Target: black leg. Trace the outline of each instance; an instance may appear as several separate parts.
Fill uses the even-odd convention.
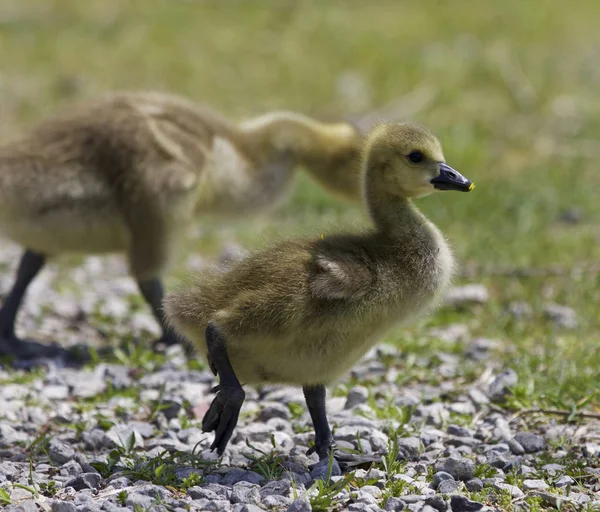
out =
[[[162,308],[162,304],[164,295],[163,287],[161,282],[158,278],[155,278],[142,281],[138,280],[138,286],[144,298],[151,308],[153,314],[161,327],[163,334],[158,342],[168,346],[177,344],[181,341],[174,330],[166,323]]]
[[[4,303],[0,311],[0,335],[6,339],[15,338],[15,323],[18,312],[25,294],[29,285],[43,267],[46,259],[44,255],[39,254],[26,250],[22,257],[17,270],[15,282]]]
[[[0,311],[0,354],[12,356],[21,359],[29,359],[49,357],[56,357],[66,352],[58,346],[43,344],[33,341],[18,339],[15,334],[15,321],[28,287],[47,261],[45,255],[26,250],[22,257],[17,270],[15,282]]]
[[[315,433],[315,445],[309,450],[308,454],[317,453],[320,459],[324,459],[329,457],[331,451],[336,451],[336,445],[327,419],[326,410],[326,391],[324,385],[314,385],[310,386],[304,386],[303,390],[307,406],[312,420]]]
[[[206,330],[206,341],[209,357],[219,377],[220,384],[215,388],[217,395],[211,404],[203,419],[202,428],[204,432],[215,431],[215,438],[211,446],[211,450],[217,449],[217,454],[222,455],[231,437],[238,420],[240,410],[245,398],[245,393],[232,367],[227,353],[226,342],[223,336],[214,324],[209,323]]]

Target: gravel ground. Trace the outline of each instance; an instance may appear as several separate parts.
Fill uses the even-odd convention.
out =
[[[498,405],[518,377],[512,370],[498,366],[490,355],[498,341],[470,337],[465,325],[452,325],[432,331],[430,336],[465,345],[463,353],[443,352],[414,358],[387,344],[370,352],[344,382],[329,391],[328,410],[340,448],[380,456],[381,462],[357,467],[345,475],[328,475],[328,466],[305,454],[313,437],[301,390],[292,388],[248,389],[239,425],[222,460],[208,450],[212,437],[199,429],[200,421],[211,400],[212,374],[186,357],[178,346],[158,355],[132,343],[114,351],[109,363],[97,360],[77,368],[67,368],[58,361],[36,361],[38,368],[16,370],[7,365],[0,370],[0,499],[7,511],[51,510],[56,512],[137,510],[196,510],[248,512],[266,510],[435,511],[579,509],[600,510],[600,421],[592,419],[566,423],[567,418],[509,412]],[[66,342],[101,347],[131,334],[149,341],[158,331],[118,258],[90,258],[71,270],[46,269],[33,286],[19,324],[21,332]],[[473,285],[452,292],[449,302],[488,301],[485,287]],[[406,362],[423,371],[423,378],[399,385]],[[13,266],[18,251],[9,246],[0,255],[0,263]],[[0,286],[5,291],[13,278],[7,268]],[[561,321],[571,313],[554,309],[547,312]],[[465,378],[465,367],[477,368],[477,379]]]

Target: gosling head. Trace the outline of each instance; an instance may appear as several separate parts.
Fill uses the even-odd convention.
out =
[[[446,163],[439,140],[425,128],[411,123],[395,123],[393,124],[383,124],[373,131],[366,144],[366,161],[370,171],[378,173],[377,178],[389,192],[406,197],[419,197],[427,195],[436,190],[454,190],[468,192],[474,188],[474,184]]]

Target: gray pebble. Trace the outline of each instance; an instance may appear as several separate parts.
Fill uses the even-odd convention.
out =
[[[219,499],[220,496],[212,490],[197,486],[193,486],[187,490],[187,494],[194,500],[201,500],[205,499],[210,500],[214,500]]]
[[[20,504],[15,504],[9,505],[2,509],[6,512],[37,512],[37,507],[35,501],[31,500],[27,500],[19,503]]]
[[[428,425],[433,425],[439,427],[441,426],[449,420],[450,414],[445,405],[439,402],[435,402],[428,405],[419,405],[415,410],[415,416],[425,418]]]
[[[126,501],[126,506],[135,509],[137,505],[143,509],[148,508],[154,504],[157,498],[134,492],[130,492],[127,496]]]
[[[565,467],[564,465],[553,463],[549,463],[551,464],[547,464],[543,465],[540,469],[546,472],[551,476],[553,476],[560,472],[564,471]]]
[[[314,466],[310,471],[310,475],[313,480],[326,480],[329,475],[329,459],[323,459],[316,464]],[[339,465],[337,461],[333,458],[333,463],[331,469],[331,476],[340,476],[342,473]]]
[[[130,486],[132,482],[129,478],[125,477],[118,477],[111,480],[110,481],[110,485],[111,485],[116,489],[122,489]]]
[[[129,447],[131,439],[133,435],[133,444],[134,448],[144,448],[144,441],[142,435],[130,426],[126,424],[122,424],[120,425],[115,425],[106,432],[106,437],[116,446],[127,448]]]
[[[429,506],[440,512],[445,512],[447,509],[447,504],[444,498],[440,496],[434,495],[426,498],[425,503]]]
[[[386,502],[385,507],[385,511],[388,512],[398,512],[402,511],[405,507],[406,506],[404,500],[403,502],[400,498],[394,497],[390,497]]]
[[[458,483],[453,479],[451,480],[444,480],[438,485],[437,490],[439,493],[444,494],[449,494],[457,491],[458,489]]]
[[[447,429],[447,433],[453,436],[462,437],[472,437],[472,433],[466,428],[461,426],[455,425],[449,425]]]
[[[232,503],[252,503],[256,504],[260,503],[261,499],[261,495],[259,490],[259,486],[255,484],[250,484],[247,482],[243,481],[237,483],[233,486],[230,499]]]
[[[263,498],[267,496],[274,495],[288,496],[291,488],[291,484],[290,480],[283,479],[269,482],[263,486],[260,490],[260,496]]]
[[[437,471],[433,476],[433,488],[436,489],[442,481],[447,480],[454,480],[454,477],[448,473],[444,471]]]
[[[369,391],[365,386],[358,386],[354,386],[349,390],[347,399],[345,405],[345,409],[351,409],[359,405],[364,404],[368,401]]]
[[[565,487],[569,485],[573,485],[575,482],[575,480],[569,476],[568,475],[564,475],[558,479],[554,485],[555,487],[560,488]]]
[[[84,431],[82,434],[82,440],[86,449],[89,450],[97,451],[103,448],[108,447],[112,445],[111,439],[107,437],[105,432],[99,428],[95,428],[89,431]]]
[[[516,486],[509,484],[501,482],[494,482],[493,487],[499,490],[506,491],[510,493],[513,498],[520,498],[524,496],[524,493]]]
[[[239,469],[235,469],[225,474],[220,483],[224,485],[233,485],[239,482],[249,482],[255,484],[261,485],[266,479],[261,475],[252,471],[243,470]]]
[[[536,434],[531,433],[527,432],[520,432],[515,435],[515,439],[523,448],[527,453],[531,453],[540,451],[545,449],[546,445],[544,438]]]
[[[52,512],[76,512],[76,507],[74,503],[69,501],[60,501],[56,500],[52,502],[51,508]]]
[[[512,369],[507,369],[495,377],[488,387],[488,396],[493,401],[502,401],[513,387],[518,383],[518,374]]]
[[[466,347],[465,352],[465,356],[476,361],[482,361],[490,356],[490,351],[494,349],[501,344],[496,340],[479,337],[472,340],[468,343]]]
[[[75,460],[71,460],[66,463],[61,467],[60,471],[60,475],[65,476],[77,476],[82,475],[83,471],[80,465]]]
[[[523,455],[525,452],[523,446],[514,438],[507,441],[508,444],[512,453],[516,455]]]
[[[288,421],[291,415],[289,408],[283,404],[276,402],[269,402],[263,405],[262,403],[262,408],[258,416],[258,421],[266,422],[271,419],[276,418],[284,419]]]
[[[263,509],[255,505],[251,504],[245,504],[239,503],[233,506],[232,512],[264,512]]]
[[[474,477],[475,465],[471,460],[464,458],[449,457],[435,464],[436,471],[444,471],[450,474],[456,479],[465,481]]]
[[[577,328],[579,323],[576,312],[573,308],[567,306],[551,303],[544,306],[544,316],[560,327],[567,329],[573,329]]]
[[[49,450],[48,454],[53,463],[60,464],[64,464],[70,461],[74,457],[75,453],[74,449],[70,445],[55,438],[50,441]]]
[[[485,393],[484,393],[480,390],[476,388],[471,388],[469,391],[469,396],[474,403],[478,405],[484,405],[488,404],[490,400],[489,399]]]
[[[468,498],[461,496],[455,495],[451,497],[450,504],[451,508],[453,512],[476,512],[480,510],[484,507],[484,504],[479,502],[469,500]]]
[[[417,504],[421,502],[424,502],[427,497],[427,496],[415,494],[411,494],[407,495],[402,495],[401,500],[406,504]]]
[[[349,512],[380,512],[381,509],[376,505],[369,505],[362,503],[352,503],[345,508]]]
[[[478,478],[473,478],[467,481],[466,480],[465,486],[469,492],[478,492],[482,490],[484,486],[482,480]]]
[[[81,505],[76,508],[77,512],[101,512],[101,505],[92,501]],[[147,511],[150,512],[152,511]]]
[[[462,286],[455,286],[449,289],[445,297],[444,301],[446,305],[457,308],[461,308],[469,306],[473,304],[483,304],[489,301],[489,293],[486,287],[483,284],[473,283]]]
[[[139,482],[135,483],[135,493],[148,496],[154,499],[159,499],[163,501],[171,497],[172,493],[165,488],[161,486],[152,484],[145,482]]]
[[[220,499],[218,500],[212,500],[208,502],[205,506],[204,510],[211,512],[228,512],[233,508],[229,501]]]
[[[263,505],[267,506],[269,508],[274,508],[281,509],[285,507],[289,507],[292,502],[292,500],[286,496],[278,495],[270,495],[265,497],[262,501]]]
[[[507,463],[512,459],[503,453],[495,452],[497,451],[493,451],[488,453],[486,458],[488,459],[486,461],[490,466],[501,469],[505,467]]]
[[[402,438],[398,439],[398,446],[407,453],[411,457],[417,457],[422,446],[419,438],[413,437],[409,437],[407,438]]]
[[[549,489],[549,485],[541,479],[527,479],[523,481],[523,489],[527,491],[541,491]]]
[[[287,512],[312,512],[312,508],[309,502],[303,498],[299,498],[294,500],[287,510]]]
[[[79,476],[78,476],[73,479],[69,480],[65,485],[67,487],[72,487],[76,490],[79,491],[83,489],[97,489],[99,485],[101,480],[101,476],[97,473],[85,473]]]

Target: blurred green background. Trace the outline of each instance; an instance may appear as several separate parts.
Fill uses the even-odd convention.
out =
[[[600,283],[597,270],[600,263],[600,30],[600,3],[596,0],[561,1],[481,0],[477,2],[421,1],[195,0],[3,0],[0,4],[0,135],[1,141],[65,105],[115,89],[147,89],[172,91],[209,105],[235,119],[275,109],[295,110],[324,119],[370,115],[381,118],[409,119],[428,125],[442,140],[448,162],[478,184],[472,194],[437,194],[418,203],[449,237],[464,269],[474,272],[458,281],[484,283],[492,294],[489,303],[462,311],[442,309],[437,315],[389,338],[415,351],[436,349],[436,340],[424,339],[429,326],[457,322],[468,324],[471,334],[502,339],[500,358],[519,372],[520,384],[513,397],[515,405],[536,403],[570,406],[585,398],[598,402],[600,355]],[[260,246],[265,240],[365,222],[361,208],[337,202],[313,186],[306,178],[301,178],[292,199],[277,216],[222,226],[201,218],[185,252],[213,255],[230,239],[247,246]],[[543,316],[546,303],[558,303],[575,308],[580,323],[576,329],[562,330]],[[549,276],[494,275],[500,267],[538,269],[560,264],[561,270]],[[533,314],[520,321],[503,312],[514,301],[527,301]],[[183,266],[171,276],[174,283],[183,273]]]

